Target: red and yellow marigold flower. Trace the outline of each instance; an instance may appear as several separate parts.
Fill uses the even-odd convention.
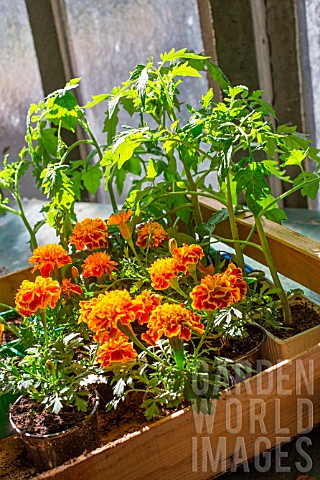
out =
[[[170,284],[170,280],[176,278],[178,273],[177,268],[177,263],[175,259],[170,257],[165,258],[159,258],[149,267],[148,271],[150,275],[152,283],[152,287],[157,290],[163,290],[168,288]]]
[[[247,288],[246,282],[243,279],[241,269],[237,268],[234,264],[230,264],[227,270],[223,273],[213,275],[208,275],[202,279],[200,285],[195,286],[190,295],[193,301],[192,306],[198,310],[204,309],[208,311],[213,311],[218,308],[220,310],[238,302],[245,297]]]
[[[49,306],[54,308],[61,295],[61,289],[59,283],[49,277],[43,278],[45,277],[37,276],[34,282],[27,280],[23,281],[15,297],[16,308],[20,314],[27,317],[35,313],[39,310],[44,310]]]
[[[65,298],[70,299],[73,295],[74,294],[78,295],[82,295],[83,291],[81,286],[75,283],[72,283],[71,279],[64,278],[62,281],[61,286],[61,293]]]
[[[177,262],[178,266],[177,268],[184,273],[186,273],[190,265],[196,265],[199,261],[204,255],[202,248],[198,245],[194,244],[188,245],[184,243],[183,246],[172,250],[173,256]]]
[[[2,324],[0,324],[0,343],[2,342],[2,338],[4,329],[4,325]]]
[[[114,337],[118,330],[117,323],[119,322],[124,325],[129,325],[139,317],[143,311],[143,304],[133,300],[127,290],[114,290],[112,291],[107,291],[95,298],[88,301],[84,301],[80,302],[80,313],[79,322],[83,321],[88,324],[89,329],[98,334],[102,332],[108,333],[110,337]]]
[[[129,341],[128,337],[121,332],[119,330],[116,335],[112,338],[106,334],[103,337],[101,346],[99,347],[96,361],[101,364],[105,367],[109,366],[112,362],[118,362],[125,363],[136,358],[137,357],[137,353],[134,348],[133,343]]]
[[[134,212],[130,209],[127,211],[124,210],[120,212],[121,213],[111,215],[107,221],[108,225],[118,225],[119,227],[120,232],[123,238],[126,240],[130,239],[132,235],[132,232],[128,224],[128,222],[131,218]]]
[[[92,276],[100,277],[106,273],[111,280],[113,270],[117,270],[116,265],[118,265],[118,262],[112,261],[109,255],[105,252],[95,252],[87,257],[82,266],[84,278],[88,278]]]
[[[55,244],[49,244],[42,246],[38,247],[34,250],[33,254],[29,259],[30,265],[36,264],[32,270],[32,273],[38,269],[39,269],[42,277],[48,277],[55,267],[60,268],[65,265],[72,263],[72,259],[67,253],[67,252],[61,245]]]
[[[164,229],[161,224],[160,224],[151,220],[147,222],[138,226],[136,229],[138,236],[136,243],[136,245],[146,249],[147,245],[153,250],[157,248],[170,238],[168,234]]]
[[[158,306],[151,314],[147,325],[148,327],[148,331],[142,334],[141,338],[152,345],[164,335],[169,338],[176,336],[181,339],[189,340],[191,336],[191,330],[194,330],[201,334],[204,334],[204,326],[200,322],[201,317],[188,310],[182,305],[166,303]]]
[[[162,296],[155,293],[150,290],[144,290],[143,292],[135,297],[135,301],[142,305],[143,311],[141,312],[141,316],[139,316],[138,321],[141,324],[148,322],[149,318],[149,314],[159,305],[160,305],[162,300]]]
[[[79,222],[75,225],[72,233],[69,240],[71,244],[75,245],[77,250],[83,250],[87,247],[89,251],[98,248],[108,248],[108,236],[107,225],[102,219],[98,218],[90,219],[86,217],[83,221]]]

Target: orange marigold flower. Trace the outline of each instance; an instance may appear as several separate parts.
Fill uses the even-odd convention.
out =
[[[136,243],[137,246],[141,246],[143,249],[147,249],[147,242],[152,250],[157,248],[170,239],[169,235],[167,233],[162,226],[158,223],[150,220],[146,223],[139,225],[136,229],[138,236]]]
[[[91,330],[97,334],[101,332],[107,332],[113,338],[118,330],[117,325],[118,321],[125,325],[129,325],[131,322],[135,321],[138,316],[141,316],[141,311],[143,311],[143,306],[136,301],[132,300],[128,291],[126,290],[115,290],[111,291],[107,291],[94,299],[80,302],[80,315],[79,322],[84,321]]]
[[[138,318],[138,322],[141,324],[146,323],[149,319],[149,315],[157,306],[161,304],[162,299],[161,295],[156,294],[150,290],[144,290],[143,292],[135,297],[135,301],[136,301],[140,304],[142,304],[143,310],[140,317]]]
[[[30,264],[36,264],[32,270],[32,273],[38,269],[39,269],[42,277],[48,277],[55,267],[59,268],[65,265],[72,263],[72,259],[67,253],[67,252],[61,245],[55,244],[49,244],[42,246],[38,247],[34,250],[33,254],[29,259]]]
[[[86,246],[90,250],[98,248],[108,248],[108,236],[107,225],[102,219],[98,218],[90,219],[86,217],[83,221],[79,222],[75,225],[72,233],[69,240],[71,244],[74,244],[78,250],[84,250]]]
[[[203,250],[202,250],[201,246],[195,244],[189,245],[184,243],[182,247],[177,248],[172,251],[173,256],[176,260],[178,264],[181,271],[185,273],[188,269],[189,265],[194,265],[198,263],[200,259],[204,256]]]
[[[203,334],[204,332],[204,326],[200,322],[201,317],[186,309],[183,305],[171,304],[166,303],[157,307],[151,314],[147,325],[149,328],[147,332],[142,334],[141,338],[152,345],[164,335],[169,338],[177,336],[181,339],[189,340],[191,336],[191,329]]]
[[[4,329],[4,325],[2,324],[0,324],[0,344],[2,340],[2,337]]]
[[[34,283],[28,280],[23,281],[15,297],[16,308],[21,315],[28,317],[40,309],[43,310],[49,306],[53,309],[60,297],[61,291],[60,284],[49,277],[43,278],[45,277],[37,276]]]
[[[224,273],[212,275],[208,275],[202,279],[200,284],[193,289],[190,295],[193,301],[193,307],[199,310],[203,309],[208,310],[222,309],[228,306],[236,303],[245,297],[247,286],[242,277],[242,269],[236,268],[234,264],[230,264],[228,268]]]
[[[73,293],[74,294],[81,295],[83,292],[82,287],[74,283],[72,283],[71,279],[64,278],[62,281],[61,286],[61,294],[65,296],[65,297],[69,299],[71,298]]]
[[[170,284],[170,280],[177,277],[177,263],[175,259],[170,257],[166,258],[159,258],[149,267],[148,271],[151,277],[152,287],[157,290],[163,290],[168,288]]]
[[[99,348],[96,361],[106,367],[110,365],[110,363],[117,362],[125,363],[130,360],[136,358],[137,354],[133,346],[133,343],[129,341],[128,337],[121,332],[119,330],[115,337],[111,338],[109,335],[105,334],[103,338],[101,346]]]
[[[95,252],[87,257],[82,266],[83,270],[83,274],[85,278],[93,276],[99,277],[103,275],[104,273],[108,274],[108,275],[111,280],[112,274],[111,276],[113,270],[117,270],[116,265],[118,265],[118,262],[112,261],[109,255],[105,252]]]
[[[128,211],[123,210],[118,214],[114,214],[109,217],[108,222],[107,220],[108,225],[118,225],[119,227],[120,232],[123,238],[127,240],[131,238],[132,234],[130,227],[127,224],[134,212],[133,211],[129,209]]]

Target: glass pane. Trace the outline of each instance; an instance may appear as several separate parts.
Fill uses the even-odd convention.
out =
[[[71,39],[75,60],[75,75],[81,77],[81,87],[82,101],[87,102],[93,95],[110,92],[112,88],[127,79],[136,64],[145,62],[148,57],[153,56],[158,59],[159,54],[172,49],[188,48],[198,53],[203,51],[203,47],[196,0],[65,0]],[[102,133],[104,114],[106,107],[106,102],[87,112],[93,129],[100,142],[104,142],[106,137]],[[186,87],[182,98],[192,104],[197,105],[201,96],[207,89],[207,81],[205,77],[197,81],[198,90],[194,89],[193,81],[185,81]],[[99,197],[100,201],[104,200],[105,196],[101,190]]]
[[[19,152],[25,143],[24,139],[26,131],[26,116],[30,103],[39,101],[43,95],[43,91],[27,13],[24,0],[1,0],[0,5],[1,30],[0,69],[0,146],[1,162],[5,153],[9,153],[9,160],[16,160]],[[21,186],[21,194],[28,197],[39,196],[31,176],[26,175]]]
[[[320,84],[319,80],[320,74],[320,52],[319,48],[320,44],[320,0],[306,0],[305,4],[306,14],[306,20],[307,32],[302,32],[307,35],[308,49],[311,75],[312,93],[313,108],[315,127],[315,139],[316,147],[320,149]],[[313,203],[313,208],[320,210],[320,194],[319,192],[316,199]]]

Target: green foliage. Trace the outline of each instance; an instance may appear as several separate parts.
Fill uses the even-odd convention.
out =
[[[32,346],[26,349],[24,356],[9,356],[0,358],[0,383],[2,394],[9,391],[25,395],[29,395],[36,401],[43,404],[44,408],[56,414],[66,405],[75,405],[78,410],[86,411],[87,407],[88,389],[87,390],[88,381],[91,386],[106,381],[102,376],[103,371],[94,361],[96,352],[89,345],[85,345],[83,338],[77,333],[69,333],[66,325],[59,328],[49,329],[49,335],[48,344],[46,345],[41,324],[35,316],[27,320],[29,334],[27,338],[30,346],[30,330],[33,336],[31,340]]]

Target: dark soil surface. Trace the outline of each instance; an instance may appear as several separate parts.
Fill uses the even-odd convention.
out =
[[[18,429],[23,433],[27,432],[33,434],[41,434],[41,435],[57,433],[71,428],[85,419],[88,414],[89,413],[76,410],[73,406],[65,407],[63,409],[58,415],[43,409],[44,406],[27,397],[22,397],[18,403],[16,403],[9,408],[14,422]],[[94,395],[89,395],[88,412],[92,411],[96,400]]]
[[[305,331],[313,327],[320,325],[320,308],[316,306],[313,308],[311,301],[300,300],[295,304],[291,305],[292,325],[279,330],[275,329],[268,328],[269,331],[277,337],[283,339],[289,338],[297,334]]]
[[[234,360],[243,356],[247,354],[252,350],[262,341],[263,337],[263,333],[259,330],[251,330],[248,336],[237,339],[238,338],[233,338],[229,339],[227,343],[223,345],[220,351],[220,355],[227,358]]]
[[[217,338],[213,340],[208,339],[205,343],[207,347],[215,348],[218,356],[224,357],[233,360],[240,358],[249,353],[263,340],[263,331],[253,325],[250,325],[247,330],[247,335],[242,337],[237,337],[225,339],[224,340]]]

